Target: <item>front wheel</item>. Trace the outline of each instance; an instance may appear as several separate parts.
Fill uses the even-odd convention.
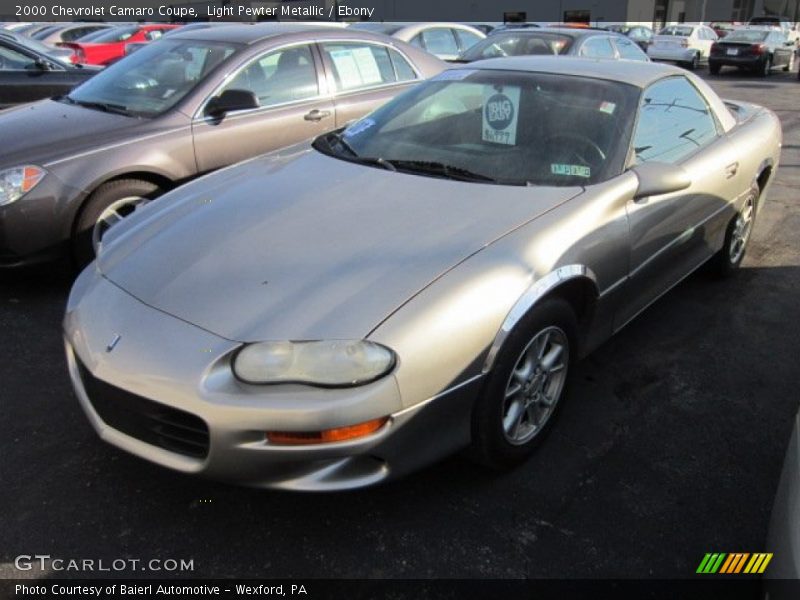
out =
[[[565,395],[570,368],[577,354],[577,323],[575,315],[569,304],[559,299],[548,299],[537,306],[515,327],[502,347],[473,412],[472,425],[472,455],[478,462],[497,468],[510,467],[526,459],[538,445],[552,426],[559,405]]]
[[[689,69],[693,71],[698,69],[700,65],[700,57],[699,53],[695,53],[692,58],[690,62],[687,63],[688,70]]]
[[[107,182],[96,189],[88,199],[77,220],[72,242],[74,260],[79,269],[93,261],[103,236],[107,230],[142,206],[164,192],[160,187],[147,181],[132,179],[126,179]]]

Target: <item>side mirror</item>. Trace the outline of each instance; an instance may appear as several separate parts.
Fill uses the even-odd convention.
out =
[[[692,182],[687,172],[681,167],[667,163],[653,162],[645,162],[632,167],[631,171],[638,177],[639,185],[633,199],[637,199],[675,192],[688,188]]]
[[[36,69],[43,71],[49,71],[53,70],[53,66],[47,61],[43,59],[38,58],[35,63]]]
[[[251,91],[236,89],[229,89],[209,101],[206,107],[206,114],[211,116],[220,117],[230,112],[254,109],[259,107],[259,102],[255,94]]]

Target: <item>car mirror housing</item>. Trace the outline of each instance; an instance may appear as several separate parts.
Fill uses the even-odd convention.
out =
[[[211,99],[208,103],[206,109],[208,115],[220,117],[230,112],[254,109],[259,107],[258,99],[252,91],[237,89],[229,89]]]
[[[688,188],[691,184],[691,179],[688,173],[680,166],[659,162],[645,162],[635,166],[630,170],[638,177],[639,185],[635,194],[634,199],[676,192]]]

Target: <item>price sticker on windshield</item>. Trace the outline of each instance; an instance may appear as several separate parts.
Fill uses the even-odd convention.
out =
[[[489,142],[510,145],[516,145],[520,91],[519,87],[488,85],[484,86],[482,134],[482,139]]]

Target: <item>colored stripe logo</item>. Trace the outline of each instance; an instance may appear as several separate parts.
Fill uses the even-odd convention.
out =
[[[766,569],[773,556],[773,553],[706,553],[696,571],[699,574],[762,574]]]

